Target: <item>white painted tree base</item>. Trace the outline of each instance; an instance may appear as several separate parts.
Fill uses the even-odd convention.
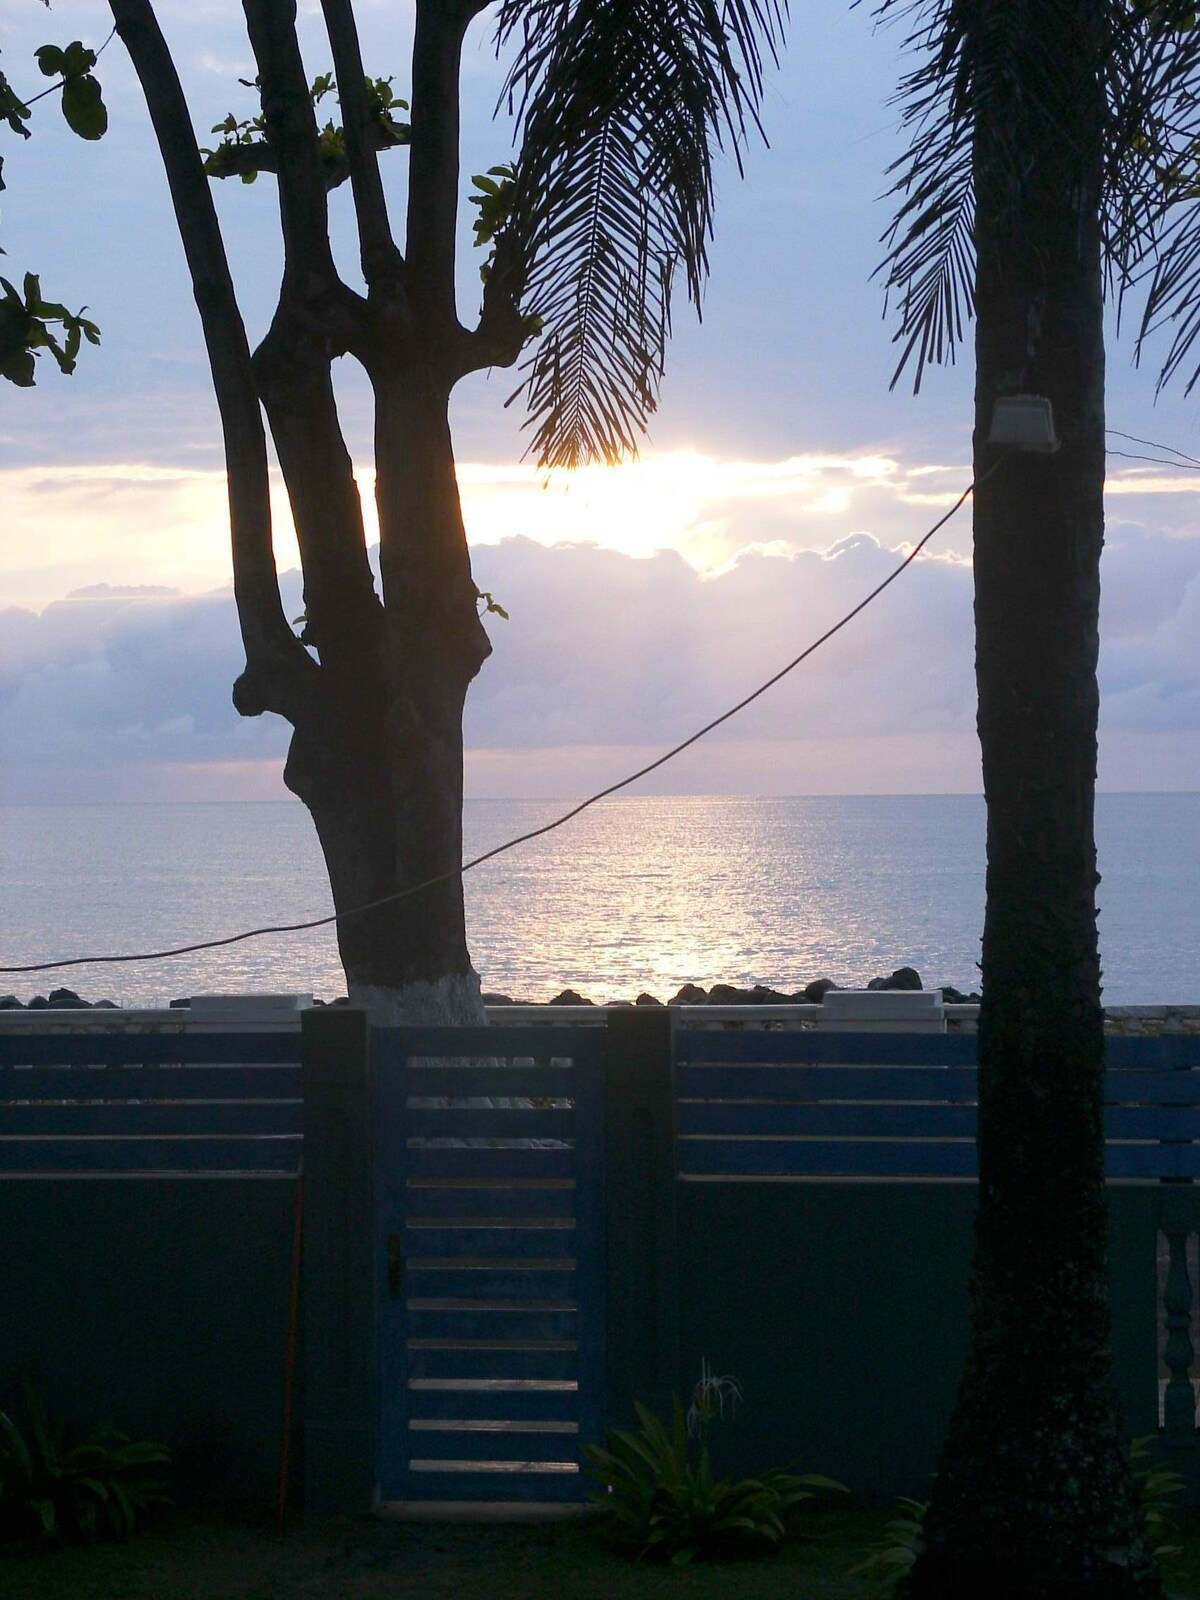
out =
[[[349,984],[349,998],[352,1006],[366,1008],[371,1026],[442,1026],[479,1027],[487,1024],[478,975],[472,971],[467,974],[455,974],[430,982],[423,981],[397,987]]]
[[[473,971],[466,975],[451,975],[440,980],[394,987],[349,984],[349,995],[352,1006],[366,1008],[371,1026],[448,1026],[471,1027],[487,1025],[479,977]],[[451,1106],[500,1109],[525,1108],[532,1103],[526,1099],[499,1097],[460,1098],[454,1101],[441,1097],[429,1097],[413,1103],[432,1108]],[[527,1147],[560,1147],[560,1141],[527,1140],[520,1142]],[[468,1058],[475,1065],[492,1066],[495,1060]],[[468,1142],[452,1139],[448,1143],[456,1145]],[[471,1143],[488,1144],[488,1139]]]

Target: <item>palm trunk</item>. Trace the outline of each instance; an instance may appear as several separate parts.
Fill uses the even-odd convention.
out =
[[[1062,49],[1064,11],[1078,56],[1070,69],[1075,120],[1050,115],[1015,72],[1010,106],[991,96],[976,117],[977,303],[976,477],[994,468],[998,451],[987,443],[996,397],[1021,391],[1049,397],[1063,448],[1054,455],[1013,454],[975,494],[975,537],[978,721],[987,809],[987,892],[979,1031],[979,1187],[970,1350],[926,1522],[926,1547],[908,1582],[913,1600],[1147,1596],[1160,1592],[1129,1472],[1125,1436],[1110,1369],[1103,1124],[1104,1047],[1095,899],[1094,797],[1096,768],[1099,563],[1103,537],[1104,389],[1100,209],[1102,92],[1097,68],[1103,41],[1101,0],[1023,6],[1026,50]],[[977,45],[993,39],[1014,0],[981,0]],[[1016,147],[1028,160],[1018,174],[1008,152]]]

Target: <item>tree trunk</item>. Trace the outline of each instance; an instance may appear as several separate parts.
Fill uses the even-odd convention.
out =
[[[368,1007],[378,1023],[474,1025],[484,1022],[479,982],[467,950],[461,877],[462,695],[445,694],[436,709],[441,725],[433,726],[434,707],[426,711],[421,738],[402,742],[393,735],[394,699],[381,684],[365,688],[358,705],[331,705],[311,733],[303,726],[294,735],[285,772],[285,783],[310,809],[327,865],[335,908],[342,913],[440,878],[427,889],[338,922],[338,944],[352,1003]]]
[[[987,891],[979,1030],[979,1189],[969,1354],[926,1520],[925,1545],[905,1588],[910,1600],[1048,1600],[1155,1595],[1160,1592],[1129,1467],[1109,1355],[1103,1117],[1104,1048],[1095,900],[1094,797],[1096,766],[1099,563],[1103,536],[1104,370],[1100,225],[1102,0],[980,0],[976,12],[977,365],[975,471],[979,480],[996,465],[997,449],[987,443],[997,396],[1028,392],[1050,398],[1062,447],[1055,455],[1013,454],[975,493],[975,537],[978,721],[987,809]],[[1067,94],[1058,104],[1009,60],[981,92],[984,54],[1008,28],[1020,30],[1024,55],[1045,78],[1050,59]]]
[[[377,1020],[468,1025],[484,1022],[479,980],[468,957],[461,878],[463,779],[462,718],[466,692],[490,648],[478,611],[456,481],[448,416],[449,385],[412,371],[376,383],[376,468],[384,599],[373,660],[368,646],[355,671],[329,675],[311,723],[297,725],[284,780],[312,812],[330,875],[335,908],[345,912],[406,890],[418,892],[338,922],[338,941],[352,1002],[369,1006]]]

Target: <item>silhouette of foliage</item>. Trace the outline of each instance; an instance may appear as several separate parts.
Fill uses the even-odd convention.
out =
[[[1015,82],[1025,100],[1056,118],[1063,147],[1069,151],[1080,134],[1063,108],[1071,104],[1073,75],[1080,70],[1080,53],[1071,47],[1069,10],[1057,0],[1015,0],[1001,7],[976,0],[879,0],[876,18],[905,17],[909,27],[904,46],[919,58],[895,96],[910,145],[890,169],[897,210],[884,239],[888,251],[879,270],[897,317],[895,340],[901,348],[892,386],[910,369],[918,391],[927,365],[953,363],[974,309],[972,146],[975,128],[991,97],[1005,99]],[[1192,8],[1175,0],[1107,0],[1107,50],[1098,66],[1106,85],[1104,229],[1106,279],[1118,301],[1138,282],[1150,281],[1139,340],[1163,325],[1175,328],[1159,383],[1167,381],[1185,362],[1200,329],[1200,187],[1195,183],[1200,147],[1200,42]],[[1016,128],[989,153],[1016,185],[1028,176],[1028,157]],[[1042,17],[1061,18],[1062,49],[1033,49],[1025,13],[1035,3]]]
[[[525,304],[543,320],[545,333],[522,367],[535,456],[545,466],[570,466],[631,452],[657,405],[676,269],[681,269],[689,298],[700,310],[712,226],[714,158],[723,145],[740,161],[747,133],[758,126],[765,67],[781,47],[786,11],[784,0],[660,0],[651,6],[627,0],[503,0],[497,38],[518,48],[505,90],[524,126],[508,233],[523,266]]]

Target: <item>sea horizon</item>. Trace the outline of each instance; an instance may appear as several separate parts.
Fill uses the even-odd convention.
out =
[[[647,800],[695,800],[764,801],[864,799],[984,799],[983,789],[945,790],[864,790],[767,793],[706,790],[685,791],[665,790],[634,794],[607,794],[595,804]],[[184,807],[304,805],[295,795],[287,794],[281,796],[226,799],[190,799],[181,797],[151,800],[126,798],[102,800],[0,800],[0,811],[27,809],[96,809],[122,807]],[[545,795],[466,795],[465,804],[575,804],[589,797],[582,793]],[[1200,788],[1096,789],[1096,797],[1117,796],[1200,795]]]
[[[984,893],[984,804],[982,794],[835,796],[621,795],[597,802],[561,828],[493,860],[464,878],[469,948],[486,991],[541,1002],[569,987],[594,1000],[633,999],[643,991],[666,1001],[686,982],[766,986],[792,994],[820,976],[854,988],[904,965],[916,967],[926,986],[975,990]],[[158,948],[227,936],[247,928],[324,916],[333,909],[315,832],[300,801],[287,800],[67,802],[0,806],[0,966]],[[1101,947],[1107,1004],[1200,1004],[1200,791],[1104,791],[1096,797]],[[332,1000],[346,989],[329,928],[141,966],[93,967],[0,978],[0,988],[24,999],[63,985],[84,997],[143,1005],[206,992],[301,992]],[[575,799],[468,799],[464,807],[464,852],[467,860],[548,822]]]

